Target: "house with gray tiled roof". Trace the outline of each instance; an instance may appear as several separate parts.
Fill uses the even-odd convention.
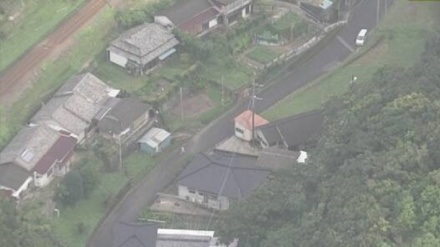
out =
[[[112,41],[108,49],[109,58],[110,62],[140,74],[147,74],[162,61],[176,51],[176,46],[180,43],[169,30],[162,26],[154,23],[145,23],[145,24],[135,27],[123,33],[116,39]]]
[[[178,187],[178,196],[183,199],[217,210],[225,210],[229,208],[230,200],[238,200],[246,198],[265,181],[270,173],[269,169],[255,165],[257,157],[220,151],[216,151],[211,154],[199,153],[191,162],[180,174],[177,179],[176,183]]]
[[[12,191],[12,195],[18,198],[22,191],[26,189],[32,180],[35,186],[40,187],[46,186],[57,175],[61,176],[67,173],[69,169],[69,162],[75,146],[77,142],[76,138],[72,136],[68,132],[55,130],[43,124],[44,125],[34,125],[23,128],[0,153],[0,189]]]
[[[32,173],[23,168],[12,163],[6,163],[0,165],[0,192],[2,192],[8,196],[15,198],[20,198],[21,193],[28,188],[32,181]]]
[[[31,119],[31,123],[38,124],[45,124],[57,130],[65,130],[75,135],[79,142],[82,142],[95,117],[109,101],[111,101],[119,92],[119,90],[113,89],[91,73],[85,73],[73,77],[64,84],[54,95],[49,101],[45,103],[42,107]]]
[[[313,111],[307,112],[284,118],[260,126],[256,128],[256,138],[263,148],[272,147],[279,147],[292,150],[299,151],[309,146],[313,146],[322,132],[323,128],[324,116],[322,110],[315,110]]]
[[[142,131],[143,127],[147,125],[152,118],[150,116],[152,107],[136,98],[132,97],[128,98],[123,98],[118,101],[112,108],[99,118],[96,120],[98,121],[97,128],[99,133],[105,137],[112,138],[119,140],[124,140],[130,136],[138,132]]]

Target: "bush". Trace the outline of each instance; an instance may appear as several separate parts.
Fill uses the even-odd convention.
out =
[[[162,10],[173,4],[176,0],[163,0],[148,4],[144,8],[119,10],[115,17],[119,27],[124,30],[128,29],[146,22],[153,22],[154,18],[154,14],[158,11]]]
[[[2,40],[6,39],[7,35],[4,31],[0,30],[0,40]]]
[[[73,170],[66,175],[63,180],[56,194],[56,200],[62,204],[66,206],[73,206],[80,200],[84,197],[84,189],[82,180],[82,176],[78,170]]]
[[[309,24],[305,21],[300,21],[294,26],[293,31],[293,35],[296,37],[300,37],[307,33],[309,29]]]
[[[77,169],[73,170],[67,174],[62,181],[61,185],[56,193],[55,200],[66,206],[73,206],[79,201],[85,198],[88,198],[100,183],[100,178],[97,170],[90,163],[88,159],[84,159],[80,161]]]
[[[123,9],[125,10],[119,10],[116,14],[116,20],[120,28],[125,30],[141,24],[148,21],[152,21],[152,17],[148,15],[142,10],[141,9],[129,10]]]
[[[86,231],[86,224],[83,222],[78,222],[76,227],[77,233],[77,234],[81,235],[85,233]]]

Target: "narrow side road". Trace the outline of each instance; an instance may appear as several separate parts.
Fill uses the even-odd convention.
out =
[[[360,29],[365,28],[370,30],[377,24],[376,17],[384,15],[384,3],[387,7],[392,4],[392,0],[361,0],[351,14],[347,24],[338,32],[337,37],[328,42],[321,50],[317,51],[316,55],[304,63],[292,69],[282,77],[277,79],[271,86],[257,96],[264,99],[256,102],[256,112],[261,112],[304,85],[322,75],[328,72],[329,65],[336,64],[347,58],[353,52],[346,46],[355,47],[355,39]],[[133,221],[137,219],[137,214],[146,204],[150,203],[154,200],[156,193],[172,182],[176,176],[181,165],[183,156],[180,153],[176,152],[166,161],[160,164],[134,189],[122,200],[110,214],[93,236],[91,236],[89,243],[89,247],[106,247],[111,246],[112,242],[111,230],[113,223],[120,221]],[[190,141],[186,147],[189,152],[194,153],[206,150],[212,147],[220,141],[233,134],[233,118],[247,108],[247,102],[240,102],[235,108],[212,124],[201,133]]]

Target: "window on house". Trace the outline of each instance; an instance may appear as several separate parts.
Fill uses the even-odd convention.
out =
[[[241,134],[244,134],[244,131],[243,130],[239,128],[235,128],[235,131]]]
[[[194,194],[195,194],[195,190],[189,190],[189,193]]]

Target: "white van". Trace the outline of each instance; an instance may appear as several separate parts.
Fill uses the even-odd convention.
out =
[[[364,40],[365,41],[367,33],[367,29],[361,29],[356,39],[356,45],[361,46],[365,45],[364,44]]]

